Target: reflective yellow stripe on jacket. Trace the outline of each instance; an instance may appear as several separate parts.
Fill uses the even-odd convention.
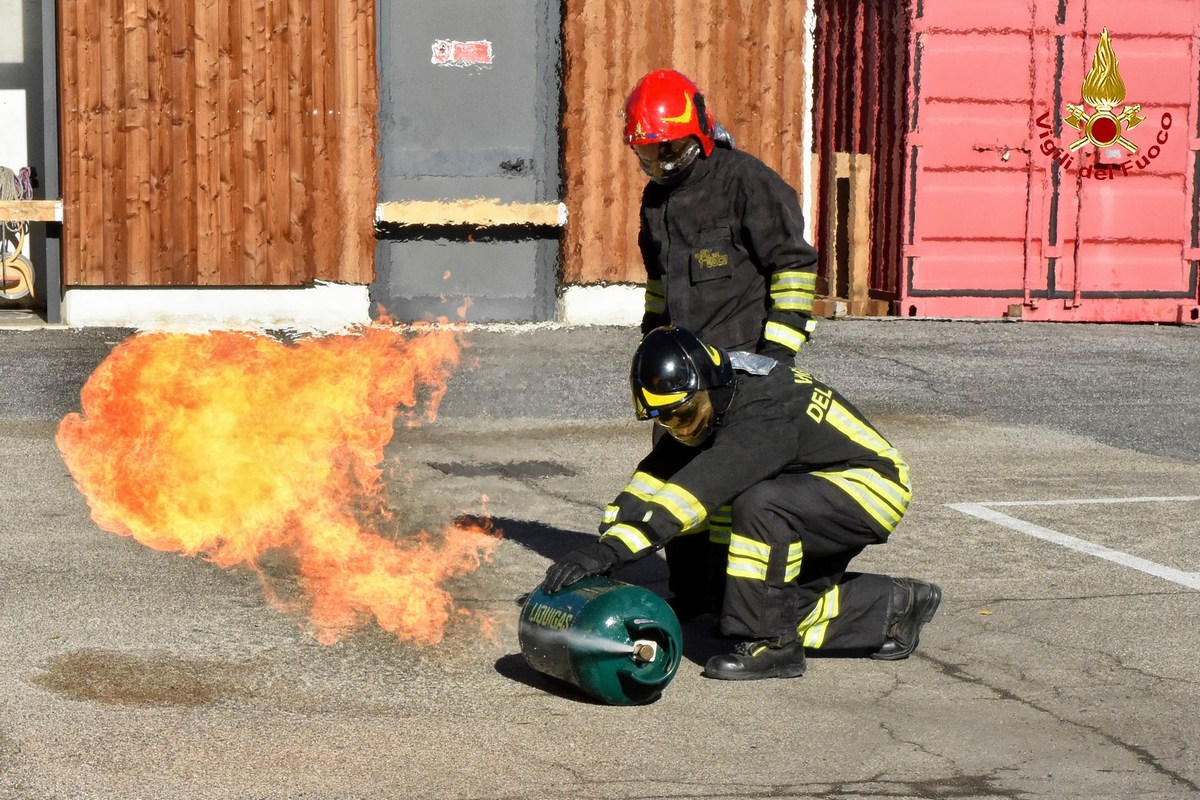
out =
[[[621,542],[632,554],[636,555],[652,547],[651,543],[647,537],[638,529],[623,523],[619,523],[611,527],[599,537],[601,541],[608,539],[614,539]]]
[[[814,320],[805,321],[802,331],[779,322],[771,320],[764,327],[764,339],[782,345],[792,350],[798,350],[809,338],[816,325]]]
[[[816,274],[810,271],[792,270],[784,270],[771,275],[769,291],[773,295],[777,292],[795,291],[799,292],[806,291],[811,294],[815,292],[816,282]]]
[[[911,491],[908,466],[901,458],[899,452],[876,432],[856,417],[841,403],[834,401],[826,415],[826,420],[844,435],[857,444],[891,462],[896,468],[898,478],[905,492],[911,497]]]
[[[666,483],[647,501],[659,505],[669,512],[685,530],[694,527],[706,519],[706,511],[703,505],[689,492],[681,486],[671,483]]]
[[[723,505],[709,516],[709,541],[721,545],[728,545],[730,541],[732,522],[732,505]]]
[[[900,521],[906,509],[911,493],[906,487],[901,487],[887,480],[873,470],[860,468],[833,472],[816,472],[812,474],[832,483],[848,495],[888,532],[893,531]]]
[[[642,501],[648,501],[664,485],[661,480],[648,473],[640,471],[635,471],[629,482],[622,490],[622,494],[628,494]],[[606,506],[602,519],[605,524],[611,524],[620,517],[621,507],[617,502]]]
[[[775,309],[786,311],[812,312],[816,282],[816,273],[804,271],[784,271],[772,275],[769,290],[769,295]]]
[[[663,314],[666,310],[666,304],[662,281],[658,279],[649,279],[646,284],[645,297],[645,312],[655,314]]]
[[[663,487],[663,481],[646,472],[636,471],[623,491],[628,493],[644,501],[648,501]]]
[[[911,495],[908,466],[901,458],[899,452],[871,427],[865,424],[840,403],[834,400],[824,419],[854,443],[892,463],[895,468],[898,483],[870,468],[856,468],[815,472],[814,475],[831,482],[847,494],[889,533],[894,530],[906,511]]]

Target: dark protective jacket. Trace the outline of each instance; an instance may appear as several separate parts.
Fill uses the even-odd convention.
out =
[[[805,241],[798,194],[775,172],[753,156],[717,146],[707,158],[699,158],[681,183],[670,188],[650,181],[643,192],[639,244],[648,278],[642,334],[660,325],[673,324],[690,329],[704,341],[731,350],[761,352],[788,363],[815,328],[812,309],[817,258],[814,248]]]
[[[777,364],[766,376],[737,372],[732,398],[717,427],[701,447],[690,447],[664,436],[638,466],[630,482],[606,509],[600,537],[616,551],[621,564],[658,550],[676,535],[703,525],[711,514],[752,486],[785,472],[809,473],[833,484],[846,494],[848,513],[857,513],[884,538],[898,525],[911,496],[908,468],[898,452],[851,403],[832,388],[803,371]]]

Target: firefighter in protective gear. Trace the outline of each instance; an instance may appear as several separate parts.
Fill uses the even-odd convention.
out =
[[[816,328],[812,314],[817,262],[815,250],[806,242],[798,195],[779,175],[756,158],[732,147],[732,140],[715,121],[695,83],[677,71],[660,69],[641,78],[626,102],[624,141],[632,148],[649,179],[641,203],[639,245],[647,275],[642,333],[670,323],[688,328],[705,341],[728,350],[758,351],[788,363]]]
[[[811,337],[817,323],[812,315],[816,276],[817,254],[804,238],[804,226],[797,194],[778,174],[750,154],[734,149],[732,140],[713,117],[695,83],[677,71],[661,70],[644,75],[628,98],[625,110],[625,142],[632,148],[649,180],[641,198],[639,248],[647,275],[642,333],[670,323],[692,330],[705,341],[728,350],[760,352],[790,365],[801,345]],[[666,550],[671,573],[694,571],[708,562],[710,532],[700,528],[671,543]],[[705,611],[711,600],[697,588],[673,579],[671,603],[682,620]]]
[[[631,383],[637,417],[652,420],[667,431],[605,513],[599,539],[567,555],[549,569],[543,586],[551,593],[589,574],[600,574],[650,554],[682,534],[706,523],[724,539],[721,557],[724,587],[719,619],[722,632],[739,640],[730,653],[708,659],[705,675],[732,680],[800,676],[806,668],[805,651],[855,653],[889,661],[907,658],[918,644],[921,627],[932,618],[941,600],[941,588],[925,581],[848,571],[850,561],[868,545],[884,543],[903,517],[911,495],[908,468],[897,450],[841,393],[807,373],[758,354],[728,351],[704,342],[685,329],[664,326],[647,334],[633,357]]]

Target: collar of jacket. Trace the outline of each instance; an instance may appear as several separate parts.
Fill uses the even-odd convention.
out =
[[[652,190],[667,196],[689,191],[694,187],[703,183],[708,176],[713,172],[715,160],[722,157],[719,153],[720,148],[715,148],[708,157],[698,156],[682,180],[677,184],[666,186],[649,182]]]
[[[731,408],[739,386],[741,376],[735,376],[734,380],[726,386],[708,390],[710,395],[710,399],[713,405],[715,417],[713,426],[714,430],[721,427],[727,413]]]

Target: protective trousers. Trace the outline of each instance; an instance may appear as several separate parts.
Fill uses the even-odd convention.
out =
[[[668,587],[672,595],[671,604],[682,619],[708,612],[719,614],[724,590],[727,550],[730,538],[731,506],[723,506],[710,516],[703,528],[683,533],[666,544],[665,551],[669,572]]]
[[[888,534],[851,498],[831,482],[811,474],[783,474],[750,488],[734,501],[722,608],[720,617],[721,631],[727,635],[753,639],[779,639],[786,643],[801,639],[806,648],[842,652],[875,652],[886,640],[887,614],[893,583],[889,576],[846,572],[849,562],[868,545],[885,542]]]
[[[731,511],[729,506],[722,506],[698,529],[687,531],[668,542],[664,549],[669,572],[668,583],[672,606],[682,619],[708,612],[719,613],[724,586],[725,549],[729,540]],[[652,444],[657,445],[663,437],[669,435],[665,428],[655,424],[652,430]],[[742,348],[752,352],[753,343]]]

